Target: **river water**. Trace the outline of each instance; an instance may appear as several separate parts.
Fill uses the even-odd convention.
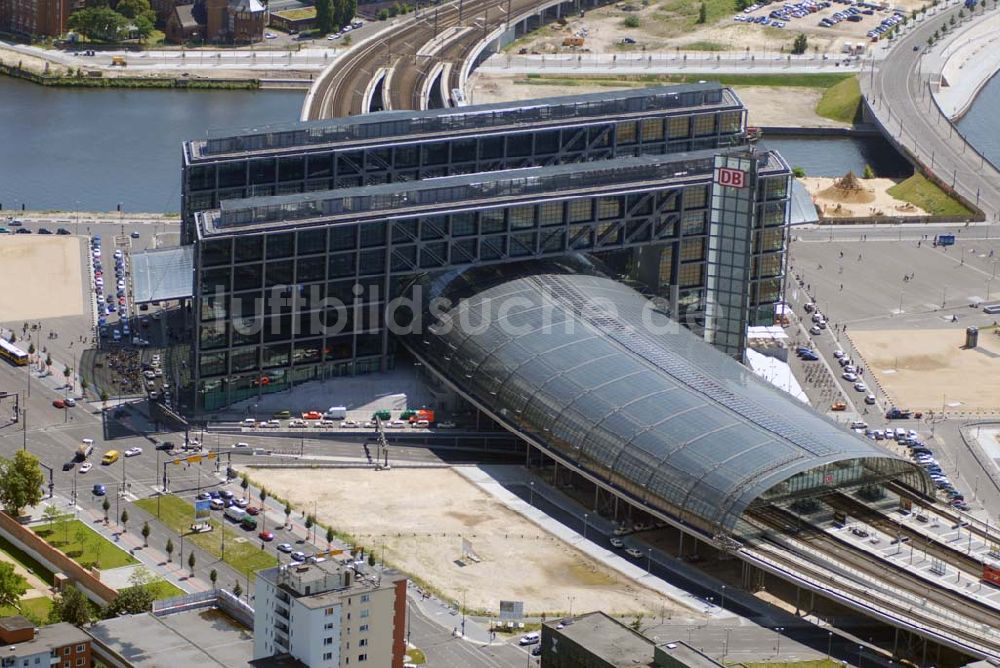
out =
[[[139,89],[75,89],[44,87],[0,75],[0,202],[5,210],[15,208],[73,210],[112,211],[121,203],[125,211],[176,212],[180,209],[181,141],[202,137],[209,129],[246,127],[263,123],[297,120],[304,95],[303,91],[195,91]]]
[[[1000,119],[997,115],[996,111],[1000,105],[1000,74],[993,77],[981,90],[975,101],[969,110],[957,124],[960,131],[971,145],[976,147],[984,156],[996,166],[1000,167]]]
[[[181,141],[205,136],[206,130],[239,128],[297,119],[304,94],[300,91],[210,91],[47,88],[0,76],[0,202],[5,210],[13,208],[111,211],[121,202],[125,211],[177,212],[180,205]],[[765,137],[764,144],[781,152],[791,166],[801,166],[810,176],[840,176],[850,169],[860,174],[868,163],[882,176],[905,177],[913,170],[882,138]],[[1000,104],[1000,75],[989,82],[959,125],[962,132],[994,162],[1000,165],[1000,123],[994,111]]]

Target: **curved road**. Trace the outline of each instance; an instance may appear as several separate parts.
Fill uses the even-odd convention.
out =
[[[927,86],[932,74],[923,70],[924,61],[923,50],[927,48],[927,39],[962,9],[960,4],[924,20],[904,35],[876,68],[862,73],[861,78],[862,90],[872,111],[885,131],[930,171],[982,209],[988,220],[996,220],[1000,210],[1000,173],[968,144],[934,103]]]

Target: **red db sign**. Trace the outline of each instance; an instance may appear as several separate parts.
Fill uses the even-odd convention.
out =
[[[743,188],[747,185],[746,181],[747,175],[746,171],[728,168],[719,168],[718,173],[717,181],[719,185],[736,188]]]

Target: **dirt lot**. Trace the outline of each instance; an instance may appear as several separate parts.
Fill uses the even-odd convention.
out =
[[[897,184],[893,180],[884,178],[864,179],[859,180],[864,189],[858,201],[847,201],[839,200],[831,194],[834,183],[838,179],[823,177],[805,177],[800,180],[813,197],[815,203],[822,208],[824,216],[832,218],[837,217],[851,217],[877,215],[883,215],[896,217],[917,216],[925,216],[926,212],[912,204],[898,200],[888,194],[887,190]]]
[[[783,29],[734,21],[736,10],[726,11],[718,20],[699,25],[694,23],[698,5],[687,0],[664,0],[643,5],[639,2],[615,4],[588,11],[584,17],[574,17],[564,26],[553,24],[539,30],[509,47],[516,51],[521,48],[542,53],[568,52],[562,45],[562,38],[586,32],[584,50],[601,53],[629,50],[663,51],[678,48],[710,51],[739,50],[778,52],[789,48],[796,35],[803,32],[809,40],[809,53],[839,55],[845,42],[870,44],[866,33],[891,14],[886,11],[878,11],[856,23],[843,21],[829,28],[819,26],[819,20],[845,8],[843,4],[833,3],[831,7],[800,18],[792,18]],[[892,5],[908,12],[926,4],[920,0],[900,0]],[[785,3],[772,3],[753,12],[748,16],[764,16]],[[622,23],[627,16],[638,17],[640,25],[636,28],[628,28]],[[635,45],[624,45],[621,40],[627,37],[637,40]]]
[[[398,470],[377,472],[365,470],[273,470],[250,472],[252,477],[266,477],[266,487],[299,507],[317,502],[319,521],[354,535],[361,545],[380,550],[384,544],[386,561],[420,578],[452,600],[461,600],[465,591],[469,608],[496,612],[501,599],[523,600],[530,614],[568,610],[568,596],[574,596],[574,610],[600,609],[611,614],[679,609],[676,604],[595,562],[507,508],[450,469]],[[481,561],[462,560],[461,537],[468,539]]]
[[[964,329],[896,330],[854,330],[849,335],[866,362],[866,369],[873,373],[897,406],[927,412],[932,410],[938,414],[944,405],[945,411],[962,412],[1000,409],[1000,336],[985,328],[980,328],[978,349],[963,351]]]
[[[823,89],[802,87],[734,86],[735,90],[749,109],[749,126],[760,126],[848,127],[848,124],[821,117],[815,113],[816,106],[823,93]],[[565,95],[570,92],[579,94],[611,90],[615,87],[584,82],[570,89],[560,85],[550,85],[526,82],[525,78],[490,74],[475,73],[472,78],[472,99],[476,104]]]
[[[73,236],[43,236],[33,235],[0,235],[0,284],[17,288],[0,291],[0,315],[4,322],[11,323],[83,314],[83,296],[80,238]]]

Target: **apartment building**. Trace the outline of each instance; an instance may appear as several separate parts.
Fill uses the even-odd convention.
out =
[[[91,638],[86,633],[69,623],[59,623],[36,628],[34,623],[22,616],[0,617],[0,668],[89,668],[93,665],[91,654]]]

